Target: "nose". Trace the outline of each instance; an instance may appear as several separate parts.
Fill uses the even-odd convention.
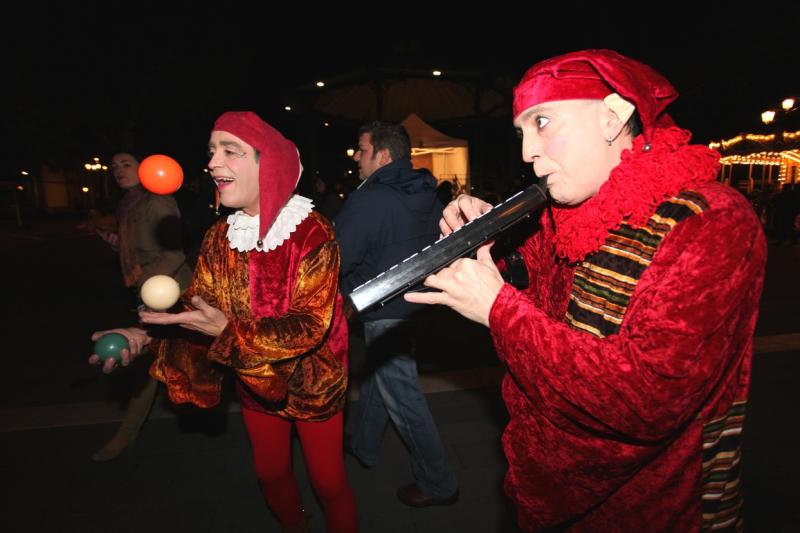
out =
[[[525,163],[533,163],[537,157],[541,156],[541,145],[535,137],[535,135],[523,133],[522,148],[522,158]]]
[[[213,170],[215,168],[222,166],[222,150],[212,153],[207,166],[209,170]]]

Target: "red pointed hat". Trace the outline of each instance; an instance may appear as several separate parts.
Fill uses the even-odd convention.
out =
[[[213,131],[225,131],[238,137],[260,152],[259,167],[259,236],[262,240],[277,217],[278,213],[290,199],[300,177],[301,167],[298,151],[294,143],[287,139],[283,135],[251,111],[242,112],[226,112],[217,119],[213,127]]]
[[[528,70],[514,90],[513,114],[515,119],[526,109],[544,102],[577,99],[603,99],[614,91],[634,105],[640,116],[646,141],[650,141],[653,129],[675,125],[665,111],[666,107],[679,96],[676,89],[662,76],[649,66],[610,50],[593,49],[569,53],[537,63]]]

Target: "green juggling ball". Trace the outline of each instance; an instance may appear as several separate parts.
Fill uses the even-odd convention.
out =
[[[114,358],[117,362],[121,361],[121,356],[120,351],[123,349],[129,349],[129,343],[124,335],[117,333],[109,333],[99,338],[95,343],[94,348],[94,353],[98,355],[101,360],[104,361],[109,358]]]

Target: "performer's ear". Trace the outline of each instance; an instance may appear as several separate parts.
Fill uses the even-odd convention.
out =
[[[616,93],[612,93],[603,100],[606,111],[602,117],[604,134],[606,140],[613,140],[617,138],[623,129],[626,123],[635,110],[635,106],[628,101],[624,99]]]

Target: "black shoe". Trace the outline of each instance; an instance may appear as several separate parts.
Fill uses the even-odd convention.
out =
[[[450,496],[442,498],[438,498],[426,495],[415,482],[408,485],[403,486],[398,489],[397,494],[398,499],[404,504],[411,507],[444,506],[455,504],[459,498],[459,493],[458,489]]]

